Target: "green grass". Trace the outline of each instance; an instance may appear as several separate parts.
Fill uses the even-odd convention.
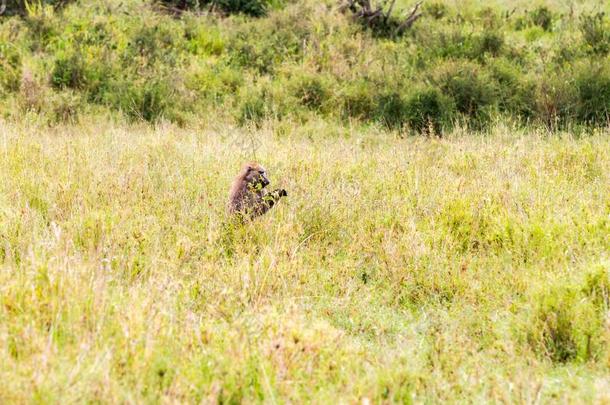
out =
[[[0,403],[244,402],[292,403],[431,402],[604,402],[610,400],[609,303],[610,279],[610,137],[607,128],[576,137],[496,125],[490,133],[474,135],[459,128],[441,138],[402,138],[375,127],[334,126],[319,119],[301,127],[284,121],[248,131],[225,125],[180,128],[167,124],[155,128],[122,124],[107,120],[60,126],[0,122],[0,381]],[[269,170],[273,186],[286,188],[290,196],[257,222],[236,228],[229,226],[224,211],[229,184],[242,162],[254,156]]]

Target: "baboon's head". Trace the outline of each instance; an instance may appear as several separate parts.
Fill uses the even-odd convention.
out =
[[[267,176],[265,168],[259,164],[255,162],[251,162],[244,165],[243,169],[242,169],[245,181],[250,185],[255,188],[263,188],[270,184],[270,182]]]

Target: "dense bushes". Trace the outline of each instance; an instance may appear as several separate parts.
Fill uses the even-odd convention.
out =
[[[581,16],[581,23],[580,27],[584,40],[590,51],[601,56],[607,55],[610,50],[610,24],[604,13],[599,13],[592,15],[585,15]]]
[[[458,120],[476,128],[484,128],[497,115],[514,117],[523,123],[539,123],[549,126],[608,125],[610,68],[606,58],[610,42],[607,14],[583,14],[575,18],[546,7],[514,14],[490,8],[458,10],[442,2],[425,5],[423,17],[402,37],[380,38],[336,10],[331,3],[307,2],[236,1],[214,2],[225,14],[164,13],[147,1],[133,0],[125,3],[93,1],[86,8],[72,2],[44,2],[19,16],[0,18],[0,91],[5,118],[20,114],[19,105],[39,105],[33,110],[44,116],[49,110],[33,100],[34,93],[23,94],[23,76],[27,73],[41,96],[57,95],[60,100],[69,100],[70,120],[82,112],[103,109],[119,111],[131,118],[152,121],[163,119],[187,123],[191,118],[215,114],[244,125],[291,116],[301,121],[318,114],[333,119],[375,123],[399,130],[439,134]],[[210,1],[173,0],[163,2],[166,6],[186,10],[209,9]],[[65,114],[48,114],[52,122]],[[269,11],[264,18],[251,18],[244,15],[262,16],[264,10]],[[44,7],[46,3],[65,7]],[[255,3],[264,8],[256,12]],[[575,38],[566,44],[565,37]]]
[[[274,2],[271,0],[159,0],[160,3],[171,10],[192,11],[199,11],[205,9],[212,10],[219,9],[227,13],[241,13],[252,16],[258,17],[266,14],[268,7]]]
[[[564,285],[553,286],[536,296],[527,328],[527,339],[532,348],[540,355],[561,363],[573,360],[585,361],[597,358],[607,349],[607,342],[603,332],[604,328],[605,315],[610,304],[610,274],[602,265],[588,274],[582,285],[568,286]]]
[[[20,0],[6,0],[0,4],[5,4],[4,15],[24,15],[36,8],[42,7],[46,6],[59,8],[74,1],[75,0],[40,0],[36,1]]]

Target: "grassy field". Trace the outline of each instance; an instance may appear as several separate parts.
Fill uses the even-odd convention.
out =
[[[92,122],[56,127],[0,122],[0,403],[178,403],[182,402],[225,403],[351,403],[412,402],[603,403],[610,400],[610,297],[610,135],[607,130],[592,130],[579,137],[498,126],[486,134],[472,134],[458,128],[443,138],[403,137],[379,129],[335,128],[319,120],[287,133],[277,124],[250,131],[224,126],[201,129]],[[224,211],[229,184],[242,162],[254,156],[268,168],[273,186],[286,187],[290,196],[259,221],[237,228],[229,226]]]

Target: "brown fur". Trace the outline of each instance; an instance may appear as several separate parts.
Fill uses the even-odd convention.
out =
[[[245,163],[240,172],[233,182],[230,190],[228,208],[229,214],[233,215],[237,215],[251,219],[264,214],[275,205],[280,198],[287,195],[286,191],[282,189],[278,189],[268,192],[264,188],[270,184],[265,169],[259,164],[255,162]]]

